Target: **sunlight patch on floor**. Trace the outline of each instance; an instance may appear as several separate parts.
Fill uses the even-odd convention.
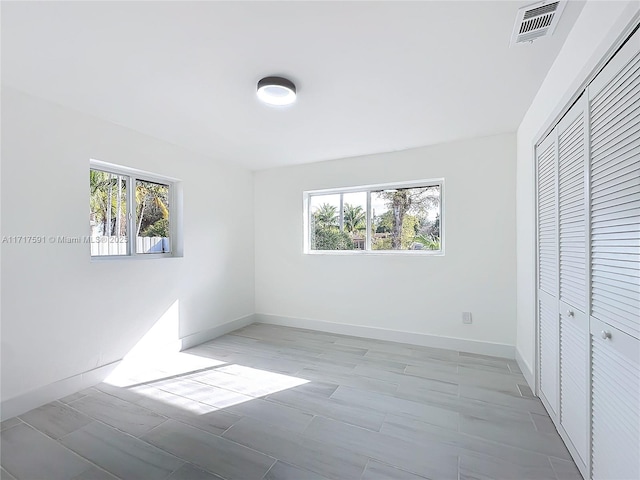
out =
[[[181,352],[170,352],[172,353],[157,354],[146,356],[127,356],[109,376],[104,382],[114,386],[125,387],[145,383],[192,372],[225,364],[221,361]]]
[[[104,382],[113,386],[124,388],[148,398],[151,402],[155,401],[200,415],[241,403],[260,397],[308,383],[308,380],[235,364],[231,365],[223,361],[208,357],[179,351],[181,347],[179,336],[179,303],[177,299],[128,353],[117,367]],[[215,350],[215,345],[208,346]]]
[[[224,365],[220,367],[206,370],[135,386],[128,388],[133,392],[146,396],[153,400],[165,403],[200,415],[249,401],[254,399],[299,386],[308,383],[308,380],[240,365]]]
[[[120,387],[124,387],[139,384],[221,365],[225,363],[221,361],[196,355],[180,352],[181,346],[179,335],[179,300],[176,300],[126,355],[120,363],[109,376],[105,379],[105,383]]]

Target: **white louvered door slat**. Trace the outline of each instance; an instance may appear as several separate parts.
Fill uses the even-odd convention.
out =
[[[590,164],[591,252],[592,258],[591,281],[591,315],[635,337],[640,338],[640,55],[637,51],[628,55],[615,70],[601,72],[602,77],[589,86],[590,106],[590,137],[591,155]]]

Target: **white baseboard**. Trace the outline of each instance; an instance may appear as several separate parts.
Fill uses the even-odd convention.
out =
[[[436,348],[448,349],[465,352],[515,359],[515,347],[511,345],[432,335],[394,330],[358,325],[337,323],[318,320],[305,319],[265,314],[255,314],[255,322],[269,324],[300,328],[325,332],[382,340]]]
[[[254,313],[223,324],[186,336],[181,339],[181,350],[184,350],[206,342],[256,322]]]
[[[50,402],[74,393],[99,383],[111,373],[121,361],[119,360],[76,375],[71,376],[46,385],[4,401],[0,404],[0,417],[2,421],[17,416]]]
[[[515,352],[515,358],[518,365],[529,386],[533,392],[536,392],[535,377],[531,368],[521,355],[520,351],[516,347]]]
[[[51,383],[15,397],[2,401],[0,405],[0,417],[2,421],[24,413],[55,400],[93,386],[103,381],[117,366],[123,360],[118,360],[113,362],[79,374]],[[203,343],[255,322],[254,315],[251,314],[215,327],[184,337],[177,343],[181,350]]]

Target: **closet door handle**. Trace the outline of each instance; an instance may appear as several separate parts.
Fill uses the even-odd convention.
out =
[[[572,317],[574,317],[574,311],[572,310],[568,310],[567,312],[567,316]]]
[[[611,338],[611,333],[607,331],[602,331],[601,334],[602,339],[606,340]]]

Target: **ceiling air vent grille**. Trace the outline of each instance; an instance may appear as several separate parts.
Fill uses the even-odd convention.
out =
[[[511,46],[517,44],[531,42],[538,38],[551,35],[555,29],[565,5],[565,1],[556,1],[554,2],[541,2],[521,8],[518,12],[511,40]]]

